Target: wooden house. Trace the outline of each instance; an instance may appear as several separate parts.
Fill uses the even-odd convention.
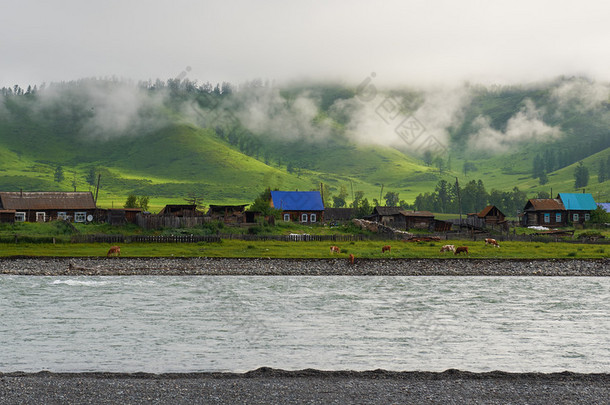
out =
[[[559,193],[557,198],[561,200],[567,212],[568,221],[574,224],[582,224],[590,220],[591,211],[595,210],[597,206],[592,195],[589,193]]]
[[[137,216],[142,212],[142,208],[126,208],[116,209],[106,209],[106,220],[108,224],[115,225],[121,225],[129,223],[137,224]]]
[[[287,222],[314,223],[320,222],[324,220],[324,205],[319,191],[271,191],[271,198],[270,205],[274,208],[282,211],[282,219]]]
[[[559,199],[530,199],[525,205],[521,219],[523,226],[535,226],[556,227],[567,226],[567,212],[561,200]]]
[[[67,220],[73,222],[89,222],[96,218],[97,213],[97,209],[91,192],[0,192],[0,210],[9,212],[14,210],[14,222],[44,222],[52,220]],[[10,215],[6,213],[3,215]]]

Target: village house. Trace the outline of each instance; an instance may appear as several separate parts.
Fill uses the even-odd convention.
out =
[[[392,228],[401,230],[416,229],[426,229],[435,230],[435,225],[434,214],[427,211],[409,211],[405,210],[401,207],[376,206],[373,210],[372,214],[365,218],[373,221],[378,222],[384,225]]]
[[[521,219],[522,225],[527,227],[532,226],[559,227],[567,226],[567,212],[561,200],[557,198],[558,199],[530,199],[525,205]]]
[[[488,205],[480,212],[474,215],[484,220],[486,225],[500,225],[506,222],[506,217],[496,206],[492,205]]]
[[[591,211],[595,210],[597,206],[592,195],[589,193],[559,193],[557,198],[561,200],[567,212],[568,220],[569,221],[574,224],[583,224],[590,220]]]
[[[2,221],[6,220],[12,214],[15,222],[46,222],[52,220],[65,220],[73,222],[89,222],[96,218],[98,211],[91,192],[0,192],[0,211],[2,211]]]
[[[315,223],[323,221],[324,217],[324,205],[319,191],[271,191],[271,199],[270,203],[272,207],[281,211],[283,221],[290,222]]]

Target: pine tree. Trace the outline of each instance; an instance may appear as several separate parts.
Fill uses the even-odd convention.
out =
[[[606,165],[604,160],[601,160],[599,163],[598,176],[598,181],[599,183],[603,183],[607,179],[606,176],[607,168],[606,170]]]
[[[582,161],[581,160],[576,168],[575,173],[574,171],[575,182],[574,186],[576,190],[577,189],[580,188],[585,187],[588,185],[589,177],[589,173],[588,169],[584,166]]]
[[[61,165],[58,165],[55,170],[54,175],[54,180],[59,183],[63,181],[64,179],[64,174],[63,169]]]

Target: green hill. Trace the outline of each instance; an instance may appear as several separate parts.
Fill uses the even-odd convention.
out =
[[[350,134],[356,121],[364,116],[354,87],[334,84],[298,84],[279,89],[251,86],[236,92],[226,85],[222,90],[186,81],[133,84],[100,80],[86,80],[52,85],[27,93],[3,88],[0,100],[0,190],[93,190],[97,174],[101,175],[99,202],[104,206],[122,205],[128,194],[149,195],[154,209],[168,202],[181,202],[190,194],[202,195],[205,203],[248,203],[266,187],[303,190],[318,189],[323,182],[334,196],[346,189],[349,203],[352,191],[363,191],[368,199],[382,199],[387,191],[399,193],[400,199],[412,203],[417,195],[433,191],[440,180],[467,182],[481,179],[487,189],[510,190],[515,186],[532,196],[541,191],[572,192],[575,166],[581,160],[592,176],[586,189],[602,200],[610,200],[608,182],[597,183],[597,167],[610,156],[610,115],[606,86],[573,78],[532,86],[495,89],[470,87],[468,100],[460,107],[457,120],[445,128],[450,153],[432,156],[406,154],[393,147],[357,141]],[[415,115],[427,101],[425,91],[387,91],[402,101],[401,113]],[[546,159],[547,184],[532,176],[533,161],[540,156]],[[54,176],[59,165],[64,179]],[[601,85],[601,95],[590,92]],[[471,170],[462,170],[467,161]]]

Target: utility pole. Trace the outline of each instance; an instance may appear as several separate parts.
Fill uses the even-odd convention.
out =
[[[98,174],[97,184],[96,188],[94,204],[97,206],[97,202],[99,189],[101,174]]]
[[[456,181],[455,186],[456,184],[456,190],[458,199],[459,213],[459,218],[460,230],[461,232],[462,224],[462,208],[461,203],[460,190],[458,178],[456,176]]]

